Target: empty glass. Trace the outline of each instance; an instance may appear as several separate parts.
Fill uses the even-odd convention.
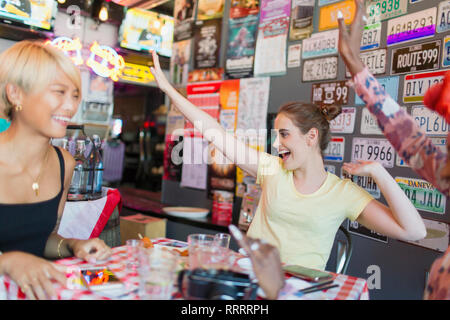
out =
[[[127,253],[127,268],[132,270],[133,271],[137,269],[139,265],[139,261],[138,257],[139,253],[139,249],[144,246],[143,245],[142,241],[137,239],[130,239],[126,241]]]
[[[176,271],[179,260],[179,255],[175,252],[160,247],[146,248],[141,247],[140,251],[139,282],[139,295],[141,299],[150,300],[166,300],[171,299],[173,289],[173,285],[176,277]]]

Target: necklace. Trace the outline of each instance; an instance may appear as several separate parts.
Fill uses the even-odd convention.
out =
[[[44,160],[41,166],[41,168],[37,177],[34,179],[28,171],[26,168],[25,171],[32,179],[33,181],[31,188],[32,186],[32,189],[35,193],[36,197],[39,196],[39,181],[46,163],[47,161],[50,148],[51,147],[48,147],[46,153]]]

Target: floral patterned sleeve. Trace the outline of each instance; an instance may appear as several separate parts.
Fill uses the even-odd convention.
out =
[[[355,75],[353,79],[355,90],[361,99],[365,102],[368,109],[377,119],[379,127],[403,160],[416,172],[423,178],[434,185],[437,189],[448,196],[450,189],[450,184],[440,178],[440,173],[446,163],[446,154],[436,147],[416,123],[412,117],[399,107],[398,103],[385,93],[384,89],[369,71],[367,67],[362,71]],[[447,138],[450,139],[450,133]]]

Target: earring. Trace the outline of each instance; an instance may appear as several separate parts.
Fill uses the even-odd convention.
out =
[[[22,110],[23,109],[22,105],[18,105],[15,107],[15,111],[17,111],[17,112]]]

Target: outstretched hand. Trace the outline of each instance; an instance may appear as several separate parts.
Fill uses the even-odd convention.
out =
[[[167,93],[167,91],[171,86],[171,85],[164,74],[160,66],[159,59],[159,57],[156,51],[152,51],[152,55],[153,61],[154,66],[150,68],[151,72],[155,78],[156,81],[159,87],[163,92]]]
[[[372,161],[359,161],[355,163],[344,163],[342,167],[343,170],[352,175],[365,176],[373,176],[374,173],[377,168],[381,166],[378,162]]]
[[[350,34],[347,29],[342,15],[338,16],[339,32],[339,37],[338,50],[351,74],[355,75],[364,69],[364,65],[360,58],[360,47],[364,24],[363,18],[365,14],[365,7],[364,0],[354,0],[356,5],[356,13],[350,28]]]

